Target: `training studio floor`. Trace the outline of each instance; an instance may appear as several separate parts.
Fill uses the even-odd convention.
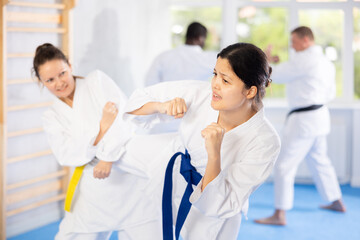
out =
[[[265,183],[250,197],[250,207],[247,221],[243,218],[239,235],[237,240],[319,240],[360,240],[360,188],[353,188],[348,185],[341,186],[343,194],[343,198],[348,211],[344,214],[321,209],[317,206],[324,204],[313,185],[295,185],[295,197],[294,208],[287,213],[288,226],[268,226],[256,224],[252,220],[271,215],[273,211],[273,186],[269,183]],[[8,239],[9,240],[49,240],[53,239],[58,229],[59,221],[40,228]],[[114,233],[110,240],[118,240]]]

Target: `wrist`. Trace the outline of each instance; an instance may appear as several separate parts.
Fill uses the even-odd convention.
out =
[[[216,162],[220,161],[220,153],[216,152],[212,153],[209,154],[208,152],[208,161],[211,162]]]
[[[98,161],[101,162],[103,164],[111,165],[114,163],[112,162],[105,161],[103,160]]]
[[[155,103],[155,108],[157,113],[165,114],[163,113],[165,113],[164,106],[165,103],[159,102],[155,102],[154,105]]]
[[[100,128],[99,133],[101,134],[105,134],[108,129],[108,127],[104,126],[105,124],[100,123]]]

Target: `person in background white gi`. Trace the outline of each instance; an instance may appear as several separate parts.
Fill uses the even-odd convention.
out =
[[[145,86],[153,85],[162,82],[189,79],[209,81],[216,61],[216,53],[211,51],[203,51],[207,34],[207,28],[200,23],[194,22],[188,26],[186,34],[185,44],[171,50],[166,51],[157,56],[149,69],[145,78]]]
[[[46,87],[55,97],[53,106],[43,114],[44,127],[53,153],[60,164],[64,166],[78,167],[86,164],[75,193],[71,211],[66,212],[55,238],[59,240],[76,239],[83,240],[108,239],[113,231],[118,231],[118,239],[161,239],[161,224],[158,214],[155,210],[155,206],[144,193],[143,189],[147,182],[146,170],[139,160],[134,157],[134,151],[129,152],[128,149],[134,138],[132,127],[117,116],[119,111],[121,112],[126,102],[127,98],[110,78],[102,72],[97,70],[91,73],[84,79],[72,76],[72,68],[64,54],[57,48],[47,43],[37,47],[33,65],[33,70],[40,83]],[[144,146],[144,150],[152,154],[151,149]]]
[[[330,117],[328,109],[325,105],[334,98],[336,93],[335,76],[335,70],[334,66],[324,55],[320,46],[314,44],[314,36],[311,29],[305,26],[301,26],[293,30],[291,34],[292,47],[295,51],[288,62],[285,62],[273,67],[273,73],[272,78],[274,82],[287,84],[287,95],[289,106],[291,110],[287,117],[285,127],[282,138],[282,148],[274,169],[275,211],[273,215],[267,218],[255,220],[255,222],[263,224],[286,225],[286,210],[290,210],[293,206],[294,190],[294,181],[297,169],[300,163],[305,159],[313,177],[316,186],[322,198],[331,204],[321,207],[327,209],[336,211],[345,212],[345,207],[342,201],[342,195],[334,168],[330,160],[327,155],[327,143],[326,139],[327,135],[330,131]],[[270,62],[278,61],[278,56],[271,56],[271,45],[266,52]]]
[[[213,68],[216,62],[216,52],[212,51],[204,51],[205,42],[207,35],[207,28],[200,23],[196,22],[192,22],[188,27],[186,33],[185,44],[171,50],[166,51],[157,56],[150,67],[145,77],[145,86],[148,86],[167,81],[174,81],[188,79],[210,81]],[[180,122],[179,120],[170,122],[164,123],[155,126],[148,131],[152,134],[168,132],[177,132]]]
[[[265,89],[269,84],[271,71],[263,51],[252,44],[242,43],[237,43],[222,50],[218,55],[211,82],[195,81],[188,80],[162,83],[143,89],[136,90],[130,98],[126,107],[124,118],[147,127],[162,120],[174,118],[182,118],[178,137],[172,142],[172,146],[174,155],[169,162],[166,172],[163,196],[163,240],[173,239],[173,221],[175,226],[175,238],[178,239],[180,233],[183,239],[209,240],[222,239],[237,239],[241,221],[241,214],[247,215],[249,195],[269,176],[280,150],[280,141],[278,135],[265,116],[262,99],[265,94]],[[171,184],[172,178],[174,182],[172,191]],[[196,186],[192,193],[192,184]],[[171,212],[175,213],[174,219]]]

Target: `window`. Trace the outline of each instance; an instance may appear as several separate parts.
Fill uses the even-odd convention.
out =
[[[353,41],[354,61],[354,95],[355,99],[360,99],[360,8],[355,8],[353,9],[354,23],[354,36]]]
[[[299,24],[304,25],[310,27],[313,31],[315,39],[316,44],[320,45],[323,49],[326,56],[334,63],[336,70],[336,81],[337,97],[341,97],[343,94],[343,83],[342,52],[343,38],[344,14],[342,10],[334,10],[312,9],[308,9],[304,10],[299,10]]]
[[[287,23],[288,21],[288,11],[284,8],[257,8],[252,6],[248,6],[239,9],[238,14],[238,22],[236,28],[236,32],[239,42],[246,42],[254,44],[264,50],[268,45],[272,45],[273,49],[273,54],[278,55],[282,61],[286,61],[288,58],[288,48],[289,36]],[[272,84],[271,87],[266,95],[268,97],[285,97],[285,89],[284,85]]]
[[[221,8],[217,7],[171,7],[172,25],[172,46],[175,47],[180,45],[184,43],[187,27],[191,22],[196,21],[206,26],[208,33],[205,46],[205,50],[213,50],[217,51],[220,50],[221,28]]]
[[[300,25],[306,25],[313,29],[316,43],[322,46],[325,54],[334,64],[336,68],[337,101],[350,102],[355,99],[360,99],[360,13],[359,0],[234,0],[230,1],[224,0],[173,0],[171,7],[173,30],[173,47],[183,43],[187,24],[194,20],[201,22],[209,29],[210,35],[207,44],[207,49],[217,50],[237,41],[251,42],[263,49],[269,44],[273,44],[273,53],[279,56],[281,60],[288,60],[289,40],[291,30]],[[285,86],[273,84],[266,96],[272,98],[285,98]],[[343,33],[353,33],[353,39]],[[222,27],[223,21],[226,21],[226,26]],[[212,7],[217,4],[222,7]]]

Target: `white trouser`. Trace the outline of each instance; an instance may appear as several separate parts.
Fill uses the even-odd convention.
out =
[[[118,230],[118,240],[145,240],[162,239],[162,235],[161,224],[160,220],[157,220],[142,224],[122,230]],[[85,233],[67,232],[64,228],[63,230],[60,223],[60,227],[59,231],[55,237],[55,240],[107,240],[110,238],[112,231],[103,232],[89,233]]]
[[[323,199],[330,202],[337,200],[341,198],[341,192],[334,168],[330,160],[327,155],[327,143],[326,136],[304,137],[295,136],[289,131],[283,135],[282,145],[280,154],[274,168],[275,209],[288,210],[293,207],[294,191],[294,180],[299,165],[305,158],[317,189]]]

